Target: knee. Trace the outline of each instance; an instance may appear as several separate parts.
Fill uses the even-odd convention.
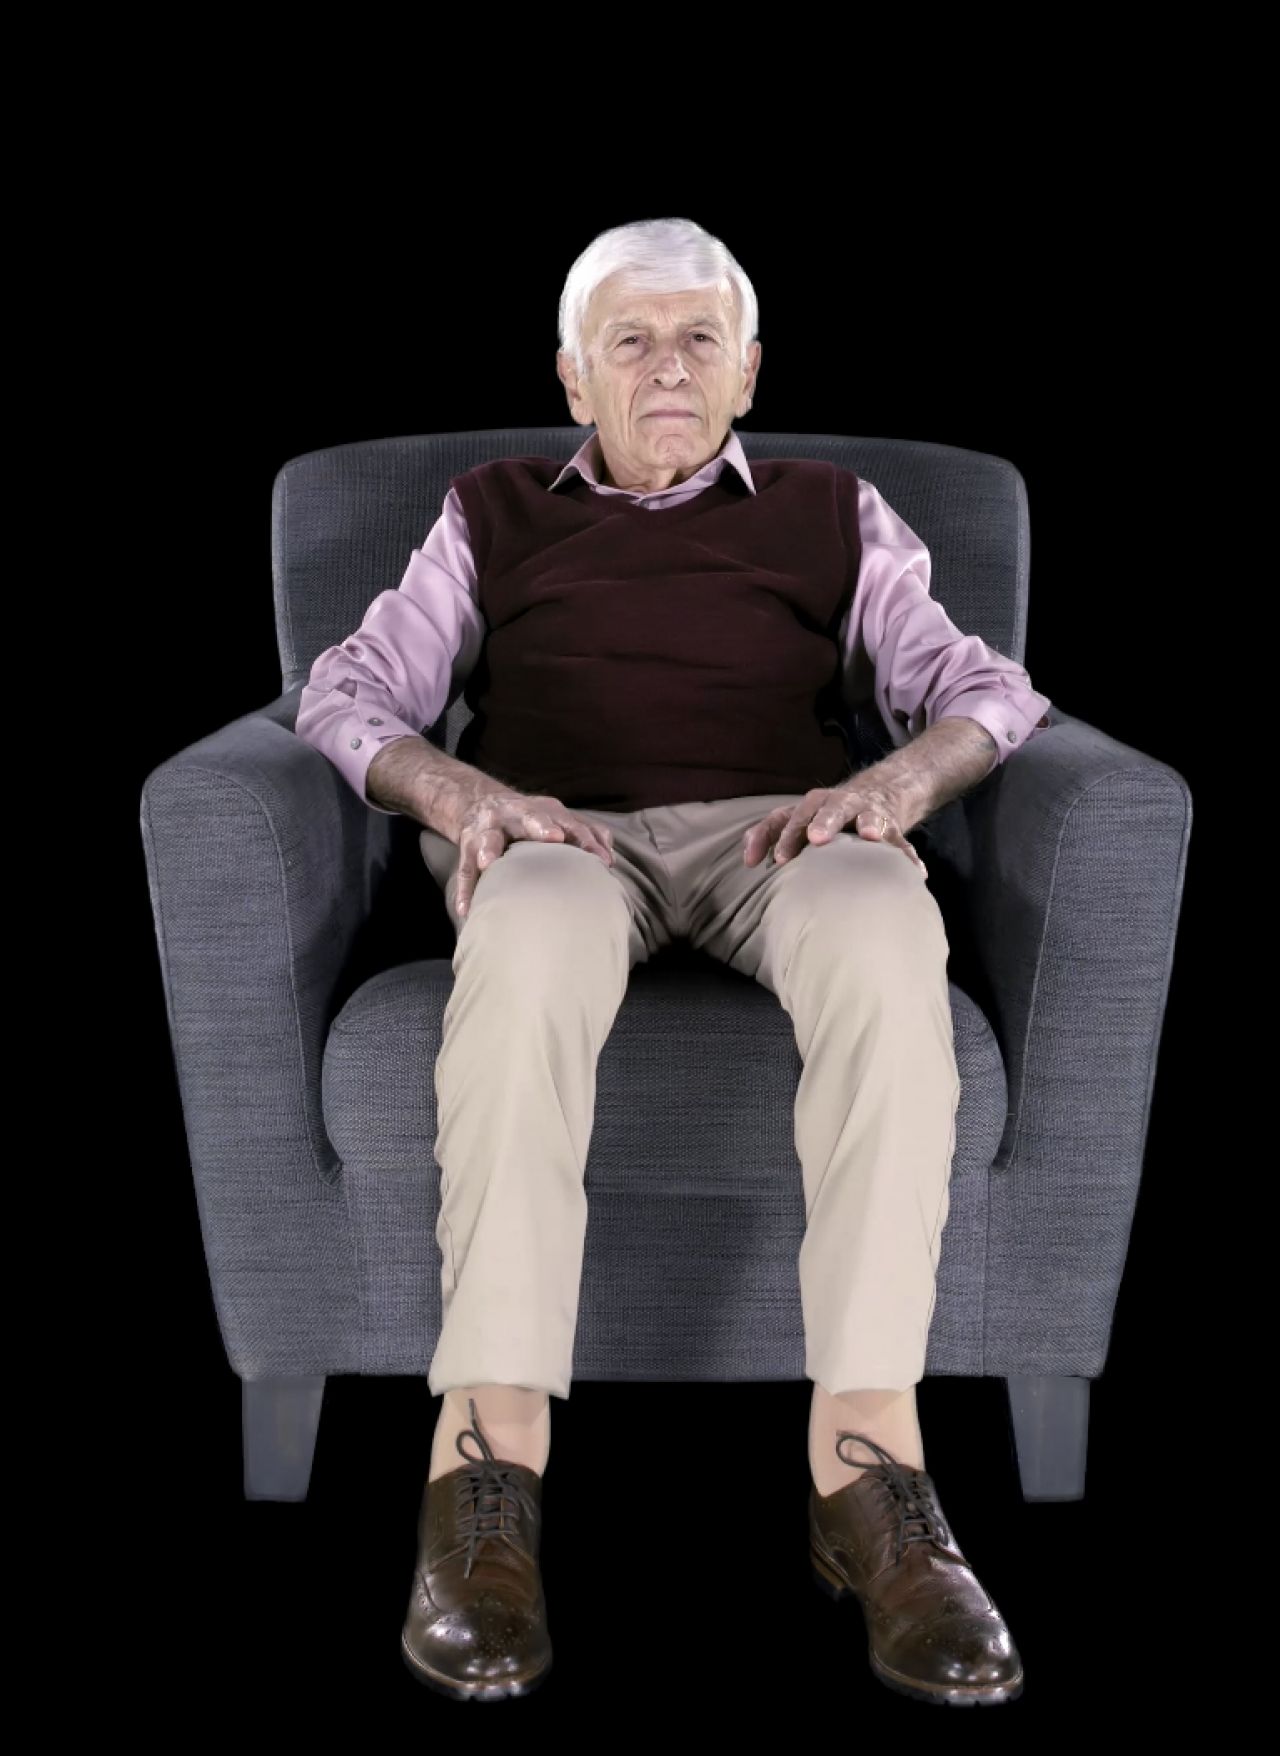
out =
[[[864,983],[902,983],[903,974],[915,973],[927,980],[946,968],[950,948],[940,907],[918,868],[900,852],[871,845],[874,860],[862,861],[854,883],[844,871],[818,890],[810,910],[824,956],[829,956],[833,967]],[[896,862],[884,856],[896,852]]]
[[[613,872],[594,854],[570,844],[520,841],[511,844],[501,858],[482,872],[476,884],[470,914],[474,920],[482,920],[484,941],[510,956],[554,959],[560,965],[571,951],[594,957],[615,939],[625,952],[630,917],[623,889]]]

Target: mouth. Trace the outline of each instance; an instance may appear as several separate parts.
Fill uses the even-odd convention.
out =
[[[697,418],[693,411],[685,410],[672,409],[651,411],[641,418],[655,418],[670,419],[674,418],[691,419]]]

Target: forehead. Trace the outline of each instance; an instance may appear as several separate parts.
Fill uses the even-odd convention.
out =
[[[723,292],[715,285],[692,288],[670,293],[652,294],[628,287],[624,275],[620,273],[606,279],[596,289],[590,302],[591,322],[601,331],[617,323],[657,324],[687,321],[696,318],[714,321],[724,328],[732,322],[732,305]]]

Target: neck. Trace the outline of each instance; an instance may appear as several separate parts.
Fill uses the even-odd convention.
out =
[[[597,466],[599,479],[605,485],[634,493],[653,493],[687,480],[721,452],[728,439],[727,431],[721,442],[706,456],[686,465],[673,468],[632,469],[621,465],[618,472],[612,467],[598,434],[596,438]]]
[[[656,471],[641,479],[618,480],[606,464],[602,470],[602,482],[606,485],[635,493],[652,493],[686,480],[700,468],[707,459],[681,470]]]

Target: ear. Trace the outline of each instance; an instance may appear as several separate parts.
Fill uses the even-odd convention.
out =
[[[743,387],[735,407],[735,416],[745,415],[751,407],[761,359],[762,349],[760,342],[755,340],[748,349],[748,360]]]
[[[589,398],[585,393],[572,357],[564,351],[558,351],[557,356],[557,374],[564,385],[571,413],[576,424],[591,425],[594,421]]]

